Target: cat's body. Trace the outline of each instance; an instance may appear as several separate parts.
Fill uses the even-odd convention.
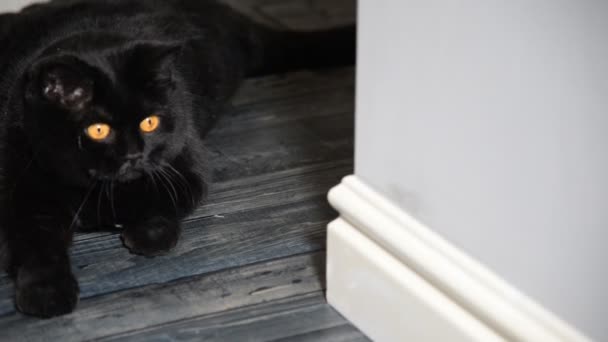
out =
[[[78,298],[78,287],[70,268],[68,250],[74,230],[121,228],[124,244],[134,253],[151,256],[168,251],[176,245],[179,235],[179,222],[204,199],[208,183],[204,136],[245,76],[312,65],[350,63],[354,57],[354,34],[352,29],[314,34],[278,32],[253,23],[230,9],[213,1],[192,0],[56,0],[49,4],[32,6],[20,13],[0,16],[0,258],[16,281],[16,305],[22,312],[46,318],[72,311]],[[309,51],[316,44],[325,51]]]

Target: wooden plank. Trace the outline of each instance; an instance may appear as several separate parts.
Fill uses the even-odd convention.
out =
[[[228,112],[217,124],[211,132],[208,139],[211,143],[218,138],[240,134],[248,130],[259,130],[266,127],[274,127],[285,123],[294,124],[303,119],[316,120],[320,121],[327,117],[349,114],[353,117],[354,109],[354,89],[347,87],[315,91],[297,96],[242,106]]]
[[[239,105],[220,120],[208,139],[214,181],[219,182],[283,170],[332,160],[353,159],[354,111],[353,69],[349,68],[336,73],[313,73],[307,72],[290,74],[289,79],[294,79],[293,84],[301,82],[309,84],[303,88],[293,87],[282,92],[283,81],[273,76],[247,82],[235,100]],[[261,94],[262,98],[263,102],[255,102],[256,94]],[[262,94],[273,94],[278,97],[271,97]],[[313,91],[315,83],[319,89]]]
[[[328,208],[323,208],[322,196],[294,204],[290,204],[280,207],[264,208],[218,217],[210,217],[186,223],[180,245],[167,256],[151,259],[130,255],[122,246],[118,240],[101,248],[95,239],[74,247],[73,254],[83,298],[151,283],[160,283],[198,274],[202,274],[270,259],[289,256],[294,254],[325,249],[325,225],[335,214]]]
[[[216,314],[159,326],[102,339],[102,341],[131,341],[135,342],[158,341],[279,341],[369,341],[366,337],[350,324],[326,303],[323,292],[319,291],[313,293],[266,302],[261,304],[244,307]]]
[[[268,127],[262,130],[254,130],[243,132],[236,137],[225,136],[217,139],[217,144],[209,146],[215,155],[212,161],[214,182],[219,182],[277,172],[333,160],[342,160],[352,158],[353,154],[352,141],[352,133],[350,128],[342,128],[336,127],[336,136],[330,140],[325,140],[316,132],[302,123],[298,125],[287,123],[272,127]],[[352,114],[341,116],[345,126],[352,125]],[[236,138],[242,144],[237,145],[232,143]],[[348,131],[345,138],[341,131]]]
[[[148,327],[242,307],[322,290],[324,270],[324,258],[322,253],[312,253],[225,271],[201,277],[194,277],[180,282],[147,286],[128,291],[118,292],[82,301],[78,312],[69,315],[48,320],[42,320],[14,315],[0,320],[0,341],[79,341],[96,339],[106,336],[144,329]]]
[[[310,71],[302,71],[284,74],[271,75],[266,77],[254,78],[247,80],[239,90],[232,101],[235,106],[241,106],[297,97],[310,93],[321,93],[326,96],[336,89],[351,89],[354,95],[354,84],[355,73],[353,67],[344,67],[334,69]]]
[[[342,96],[338,95],[334,97],[309,96],[300,98],[297,105],[278,102],[260,107],[254,106],[240,110],[240,116],[226,118],[219,123],[217,129],[210,136],[208,142],[213,168],[213,180],[217,182],[285,170],[315,163],[344,159],[352,159],[353,154],[354,116],[353,92],[345,91]]]
[[[189,220],[217,215],[221,216],[233,212],[240,212],[257,208],[273,207],[279,203],[285,204],[294,203],[315,197],[323,196],[345,176],[352,173],[353,169],[352,159],[346,159],[310,165],[248,178],[215,183],[211,185],[208,203],[198,208]]]
[[[320,341],[337,342],[366,342],[371,341],[366,336],[355,327],[349,324],[339,326],[330,328],[329,329],[319,330],[308,333],[286,338],[273,341],[274,342],[316,342]]]

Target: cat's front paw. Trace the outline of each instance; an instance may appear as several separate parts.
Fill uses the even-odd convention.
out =
[[[122,235],[122,239],[124,244],[132,253],[151,257],[166,254],[176,246],[179,238],[179,222],[160,217],[155,217],[137,225],[126,227]]]
[[[78,282],[70,272],[49,273],[48,270],[40,272],[33,270],[20,270],[18,276],[16,284],[16,306],[19,311],[28,315],[44,318],[49,318],[70,313],[74,310],[78,302],[79,294]]]

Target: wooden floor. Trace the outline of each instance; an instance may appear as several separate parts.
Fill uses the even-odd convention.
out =
[[[14,311],[12,284],[6,276],[0,276],[0,341],[71,341],[94,340],[155,341],[363,341],[368,340],[325,303],[324,280],[326,224],[337,215],[327,204],[326,192],[353,170],[353,132],[354,68],[342,68],[320,72],[301,72],[249,80],[234,100],[234,108],[220,122],[208,140],[214,171],[214,180],[209,201],[184,223],[184,232],[180,245],[169,255],[152,259],[130,255],[113,233],[79,234],[72,250],[73,263],[81,288],[81,301],[75,314],[50,320],[39,320],[22,316]],[[234,0],[243,11],[271,24],[308,29],[345,23],[354,20],[354,1],[260,0]]]

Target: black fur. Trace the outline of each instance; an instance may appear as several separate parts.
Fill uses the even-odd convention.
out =
[[[30,6],[18,14],[0,15],[0,221],[0,257],[16,282],[16,307],[24,313],[42,317],[50,317],[71,312],[77,303],[78,285],[71,271],[68,250],[75,230],[123,227],[122,242],[134,253],[151,256],[167,252],[175,246],[179,237],[180,221],[204,199],[208,185],[204,140],[205,135],[244,77],[299,68],[330,66],[354,62],[354,27],[325,32],[307,33],[275,31],[254,23],[227,7],[213,1],[195,0],[57,0],[47,4]],[[93,141],[85,132],[88,125],[107,123],[113,128],[108,138],[100,142]],[[152,133],[142,133],[138,124],[151,114],[161,118],[160,129]]]

